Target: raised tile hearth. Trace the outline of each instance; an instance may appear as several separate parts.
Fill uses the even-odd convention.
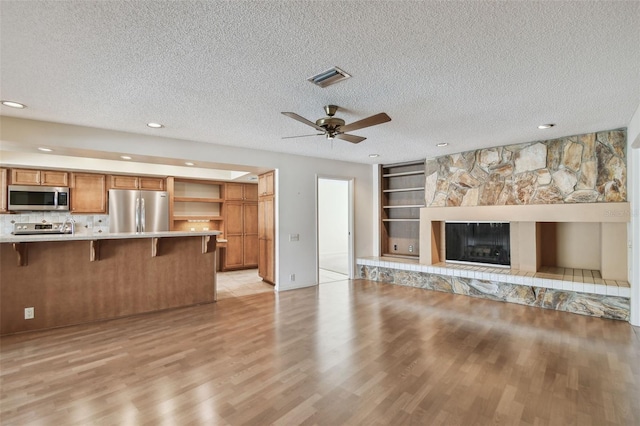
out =
[[[430,265],[422,265],[407,259],[383,258],[359,258],[357,261],[359,276],[369,280],[421,288],[532,306],[606,318],[622,320],[629,320],[630,283],[624,281],[601,279],[599,271],[567,268],[547,267],[535,273],[511,269],[441,263]]]

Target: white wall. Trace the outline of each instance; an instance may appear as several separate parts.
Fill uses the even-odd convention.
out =
[[[631,300],[630,323],[636,326],[640,326],[640,103],[627,128],[628,144],[628,193],[631,204],[631,222],[629,226],[629,251],[628,264],[630,268],[629,275],[629,280],[631,287]]]
[[[277,169],[277,195],[276,288],[282,290],[317,285],[316,270],[316,175],[328,175],[347,179],[354,178],[355,218],[355,257],[373,256],[373,213],[376,209],[372,199],[373,190],[370,165],[360,164],[224,146],[177,139],[157,137],[85,127],[5,117],[0,117],[0,141],[4,142],[75,149],[94,150],[117,153],[125,152],[132,155],[164,157],[191,160],[195,158],[208,162]],[[67,164],[58,158],[54,163],[46,154],[30,156],[30,164],[36,167],[68,168]],[[300,234],[299,242],[289,242],[288,234]],[[296,274],[296,282],[289,282],[289,274]],[[69,164],[77,164],[78,160],[68,156]],[[82,160],[91,164],[92,160]],[[12,153],[13,159],[18,154]]]
[[[318,255],[320,268],[348,275],[349,274],[348,265],[348,233],[349,227],[348,218],[348,193],[349,185],[348,181],[319,178],[318,183],[318,210],[319,248]]]

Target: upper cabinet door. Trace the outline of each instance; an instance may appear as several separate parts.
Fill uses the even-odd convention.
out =
[[[65,187],[69,185],[68,176],[68,172],[46,170],[40,171],[40,184],[46,186],[63,186]]]
[[[245,201],[257,201],[258,199],[258,185],[254,184],[244,184],[244,197]]]
[[[69,186],[68,177],[68,173],[63,171],[45,170],[17,169],[11,169],[11,183],[15,185],[31,185],[54,186]]]
[[[164,191],[165,189],[165,179],[157,177],[143,177],[119,175],[110,175],[110,189],[134,189]]]
[[[71,190],[70,199],[71,211],[74,213],[106,213],[107,207],[106,176],[98,174],[78,173],[71,173]]]
[[[237,200],[242,201],[244,198],[243,184],[239,183],[225,183],[225,200]]]
[[[134,176],[128,176],[110,175],[110,189],[138,189],[138,178]]]
[[[272,171],[266,173],[259,176],[258,188],[259,196],[266,196],[274,194],[274,172]]]
[[[11,184],[18,185],[40,185],[40,170],[18,169],[11,169]]]
[[[235,201],[257,201],[258,197],[258,190],[256,184],[230,183],[225,183],[225,199]]]
[[[164,191],[165,189],[165,181],[163,178],[147,177],[140,177],[138,182],[139,189],[145,190],[149,190]]]

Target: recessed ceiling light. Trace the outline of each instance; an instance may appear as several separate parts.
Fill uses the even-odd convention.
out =
[[[119,158],[126,160],[131,160],[132,158],[132,157],[124,155],[123,155]]]
[[[440,143],[437,143],[436,146],[439,147],[444,147],[448,146],[448,143],[444,142]]]
[[[189,166],[193,166],[196,164],[192,162],[185,162],[185,165]]]
[[[379,154],[369,154],[370,159],[371,158],[375,158],[379,157]]]
[[[538,129],[548,129],[555,126],[555,124],[551,123],[547,124],[543,124],[538,126]]]
[[[2,105],[3,105],[14,108],[22,109],[26,108],[26,105],[17,102],[6,100],[2,100],[4,101],[0,101]]]
[[[153,128],[163,128],[164,126],[162,124],[158,123],[151,122],[146,124],[148,125],[146,126]]]
[[[38,150],[45,152],[52,152],[53,150],[49,148],[43,147],[38,147]]]

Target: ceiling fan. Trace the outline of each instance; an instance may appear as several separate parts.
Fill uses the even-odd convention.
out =
[[[316,134],[310,135],[283,137],[283,139],[310,136],[324,135],[329,139],[338,138],[353,143],[358,143],[364,141],[365,137],[347,134],[346,132],[352,131],[380,124],[391,121],[391,118],[385,113],[380,113],[349,124],[345,125],[345,121],[334,116],[339,107],[335,105],[328,105],[324,107],[327,117],[318,119],[315,123],[293,112],[282,112],[282,114],[312,127],[321,132]]]

